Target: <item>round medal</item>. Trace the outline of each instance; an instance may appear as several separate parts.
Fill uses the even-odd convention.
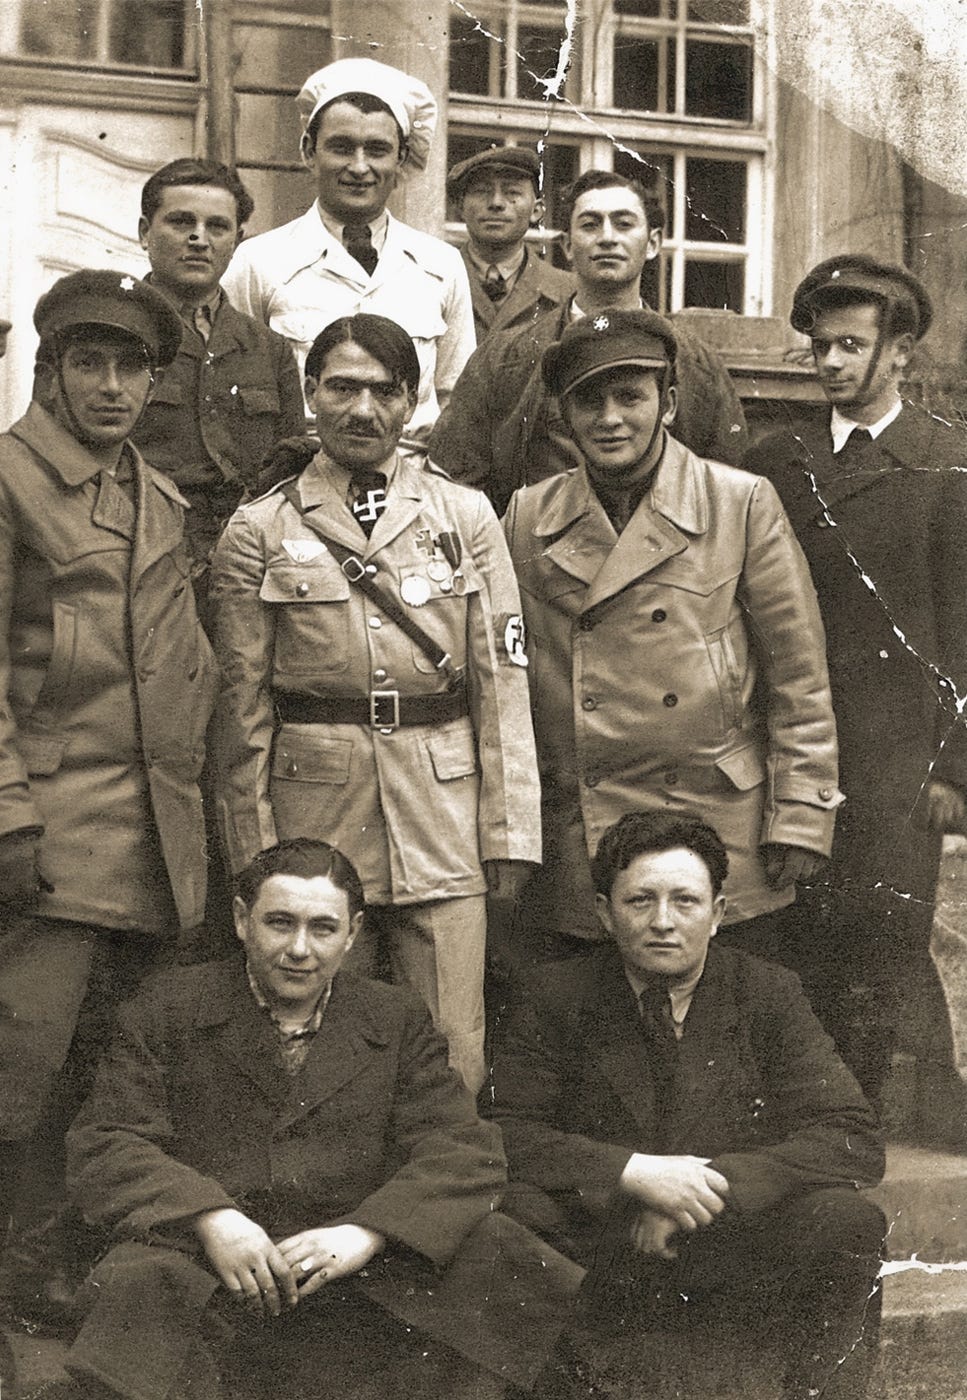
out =
[[[451,573],[450,566],[446,561],[438,559],[432,559],[427,566],[427,572],[430,578],[437,582],[441,582],[445,579],[449,578]]]
[[[448,577],[439,582],[440,591],[445,594],[451,592],[453,588],[452,578]]]
[[[452,585],[453,591],[456,595],[461,596],[465,594],[467,590],[467,581],[465,576],[460,571],[456,571],[452,578]]]
[[[431,587],[427,579],[419,575],[412,575],[405,578],[402,582],[400,588],[401,597],[406,604],[416,607],[424,605],[431,596]]]

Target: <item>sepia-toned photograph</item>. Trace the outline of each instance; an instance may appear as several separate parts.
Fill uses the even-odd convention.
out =
[[[0,1400],[967,1400],[967,0],[178,0],[0,0]]]

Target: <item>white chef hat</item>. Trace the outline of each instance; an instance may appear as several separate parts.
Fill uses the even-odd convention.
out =
[[[333,62],[309,76],[296,99],[303,125],[300,149],[305,160],[309,141],[309,131],[316,115],[331,102],[352,92],[363,92],[379,98],[391,111],[406,140],[407,150],[401,173],[425,169],[431,140],[436,125],[437,104],[428,87],[421,80],[392,67],[367,58],[347,58]]]

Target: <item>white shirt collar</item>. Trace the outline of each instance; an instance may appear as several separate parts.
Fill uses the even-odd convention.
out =
[[[495,267],[506,282],[511,282],[522,267],[527,253],[522,243],[517,250],[504,260],[495,262],[487,259],[477,252],[470,242],[467,246],[468,258],[478,270],[485,275],[491,266]]]
[[[377,253],[381,252],[385,243],[388,227],[388,215],[385,209],[375,219],[367,221],[370,231],[370,239]],[[343,234],[345,223],[334,219],[328,212],[324,210],[317,198],[315,206],[321,221],[325,227],[340,244],[344,243]]]
[[[891,408],[874,424],[860,424],[844,415],[834,406],[831,411],[830,428],[834,455],[842,450],[854,428],[861,427],[866,429],[874,440],[899,416],[903,406],[902,400],[898,398]]]

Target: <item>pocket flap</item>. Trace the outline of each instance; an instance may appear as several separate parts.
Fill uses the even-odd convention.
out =
[[[272,763],[272,777],[296,781],[317,782],[344,785],[349,780],[353,740],[316,737],[297,732],[284,725],[276,740]]]
[[[726,775],[736,789],[742,791],[749,790],[764,782],[766,775],[766,768],[764,756],[757,745],[748,745],[717,760],[715,766]]]
[[[239,394],[244,410],[247,414],[271,414],[278,415],[280,411],[280,402],[277,389],[252,386],[239,386]]]
[[[17,748],[29,775],[44,776],[56,772],[62,761],[67,744],[65,737],[21,733],[18,737]]]
[[[260,597],[266,602],[293,603],[345,602],[350,597],[350,585],[347,578],[331,559],[323,556],[325,562],[300,564],[272,564],[267,569],[260,588]]]
[[[470,776],[476,773],[478,768],[475,737],[467,726],[462,725],[447,732],[439,732],[428,736],[426,742],[436,778],[440,781],[447,781]]]

